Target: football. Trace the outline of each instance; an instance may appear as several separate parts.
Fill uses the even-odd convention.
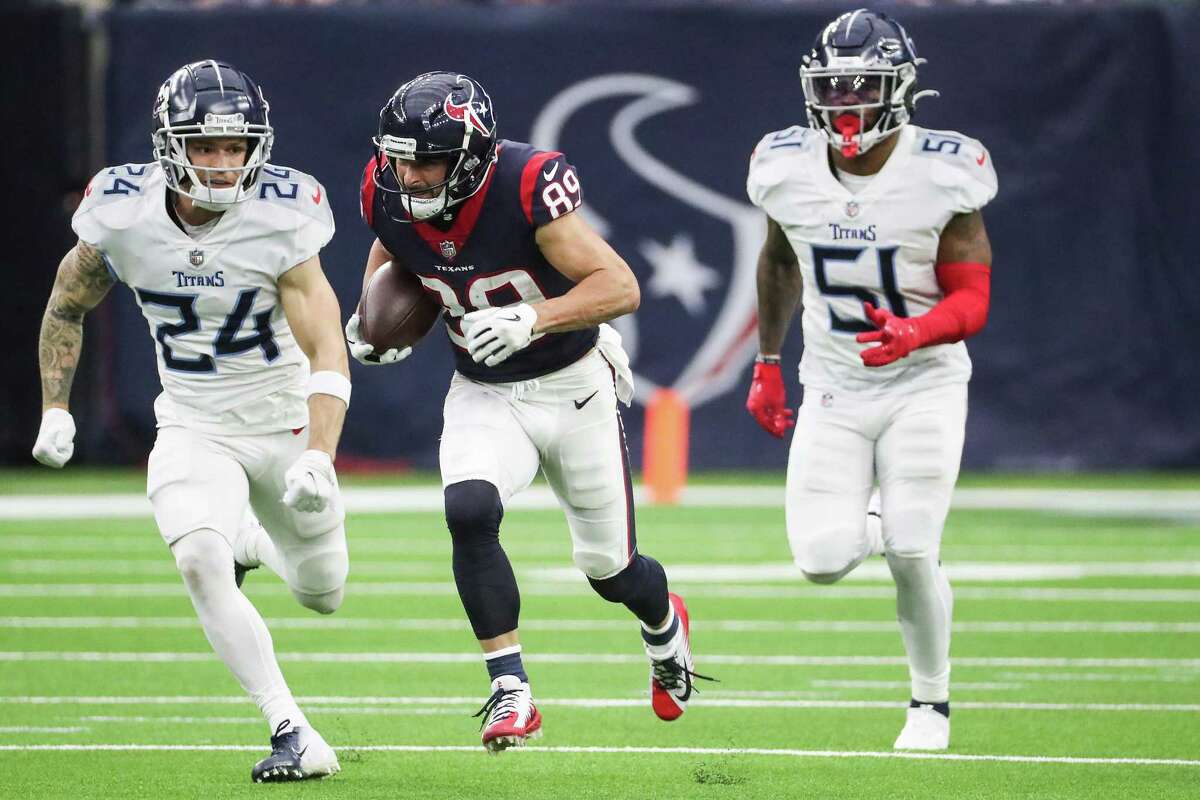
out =
[[[377,354],[392,348],[403,348],[413,345],[429,332],[441,313],[441,307],[426,293],[417,277],[407,270],[393,267],[392,262],[387,262],[376,271],[365,288],[359,305],[360,325],[359,331],[362,341],[372,344]]]

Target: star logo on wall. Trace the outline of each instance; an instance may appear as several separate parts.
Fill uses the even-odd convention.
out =
[[[690,236],[683,234],[676,234],[668,246],[652,240],[646,240],[639,245],[639,250],[654,270],[648,289],[654,298],[675,297],[688,313],[694,316],[703,312],[706,306],[704,292],[718,285],[720,278],[716,270],[699,262],[696,257],[694,244]]]

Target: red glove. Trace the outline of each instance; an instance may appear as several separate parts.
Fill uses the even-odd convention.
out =
[[[864,310],[867,317],[879,330],[860,333],[855,337],[858,343],[879,342],[878,346],[866,349],[860,353],[863,363],[869,367],[877,367],[889,364],[906,356],[924,343],[925,338],[916,319],[898,317],[886,309],[876,309],[870,302],[864,302]]]
[[[785,389],[779,364],[758,362],[754,367],[752,383],[746,404],[747,409],[765,431],[778,438],[782,438],[788,429],[795,425],[793,410],[787,406]]]
[[[861,343],[880,342],[879,346],[861,351],[860,356],[867,367],[877,367],[892,363],[920,347],[957,342],[977,334],[986,323],[990,301],[990,266],[980,263],[955,262],[936,265],[937,282],[945,297],[926,314],[910,318],[897,317],[887,310],[875,309],[871,303],[863,303],[866,316],[879,330],[859,334],[855,340]]]

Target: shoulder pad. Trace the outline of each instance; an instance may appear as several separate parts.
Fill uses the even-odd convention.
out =
[[[981,142],[957,132],[919,129],[914,141],[914,156],[931,160],[930,177],[939,188],[949,191],[954,198],[956,209],[960,214],[976,210],[987,204],[997,193],[998,181],[990,155]]]
[[[79,238],[90,244],[101,246],[108,232],[130,227],[136,219],[145,188],[159,173],[158,164],[128,164],[103,168],[91,179],[84,191],[82,199],[72,218],[72,226]]]
[[[329,221],[332,225],[332,215],[324,187],[316,178],[298,170],[279,165],[267,164],[262,168],[262,175],[258,188],[256,200],[291,209],[306,217],[320,221]]]
[[[768,133],[758,143],[751,154],[747,182],[747,193],[752,203],[760,206],[767,190],[781,183],[787,175],[787,168],[797,154],[809,152],[813,146],[824,146],[825,139],[817,132],[807,127],[796,125],[785,129]]]

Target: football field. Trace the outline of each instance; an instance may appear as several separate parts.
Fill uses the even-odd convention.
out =
[[[544,721],[544,738],[492,758],[480,748],[475,712],[487,697],[487,677],[452,583],[449,537],[437,509],[438,488],[419,479],[346,481],[352,572],[343,609],[325,618],[299,607],[279,579],[262,568],[247,575],[245,591],[267,619],[285,675],[310,719],[340,754],[342,772],[330,780],[254,787],[249,767],[267,752],[267,725],[208,646],[142,497],[139,474],[68,471],[0,474],[0,798],[89,797],[568,798],[1194,798],[1200,782],[1200,496],[1194,476],[1078,479],[992,478],[963,481],[947,526],[942,558],[955,590],[951,750],[941,755],[893,752],[910,691],[886,563],[874,558],[836,586],[809,586],[789,564],[778,477],[699,481],[679,508],[641,507],[637,522],[641,550],[661,560],[692,613],[697,670],[720,683],[702,682],[685,717],[669,725],[653,717],[647,695],[647,667],[635,623],[624,609],[601,601],[572,566],[565,521],[538,486],[505,518],[502,539],[521,581],[524,658]]]

